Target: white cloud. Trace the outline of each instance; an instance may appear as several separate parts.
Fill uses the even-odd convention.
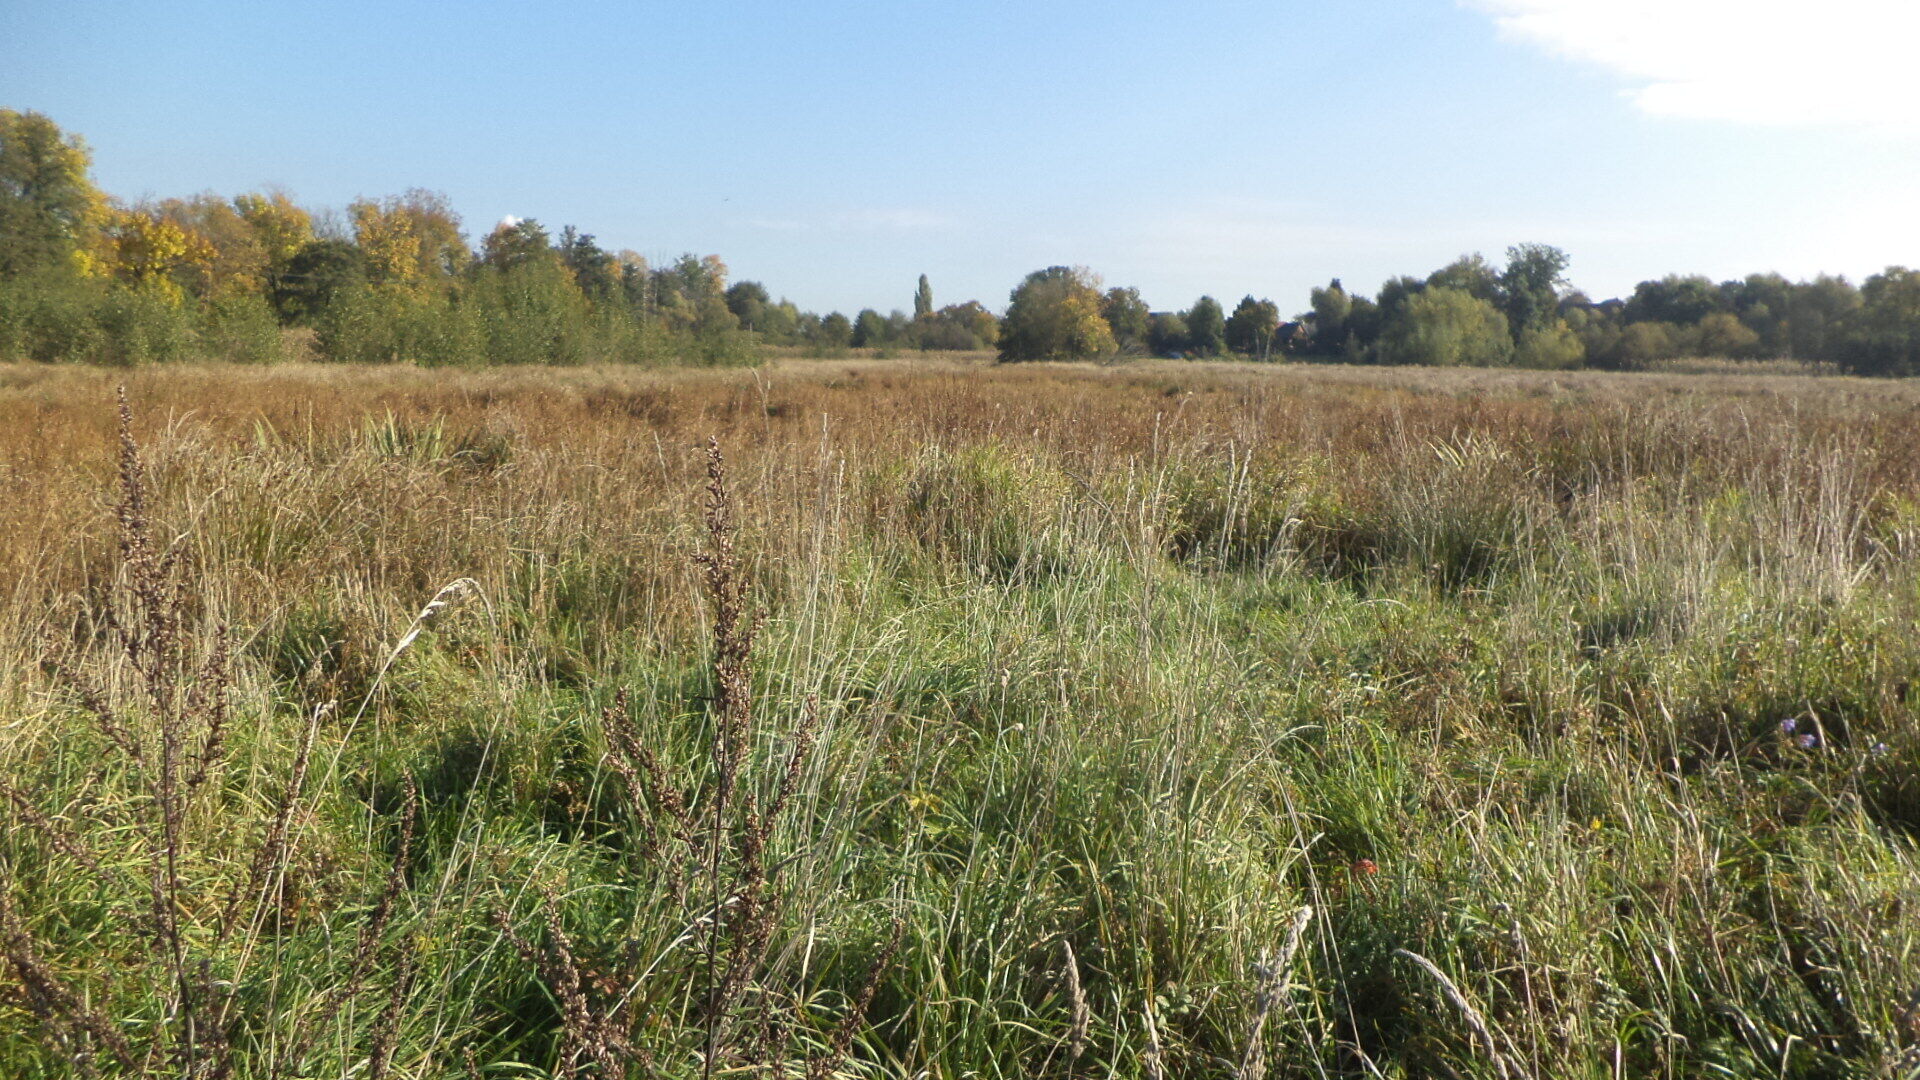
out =
[[[496,225],[496,230],[512,228],[521,223],[524,219],[514,215],[509,214],[502,217]]]
[[[1915,49],[1920,43],[1920,2],[1911,0],[1459,0],[1465,6],[1491,15],[1504,36],[1612,70],[1629,81],[1628,98],[1652,115],[1768,125],[1850,127],[1920,134],[1920,85],[1915,82]]]

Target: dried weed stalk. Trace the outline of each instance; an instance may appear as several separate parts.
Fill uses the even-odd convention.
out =
[[[54,794],[0,787],[20,822],[96,882],[103,896],[128,888],[143,898],[134,924],[143,947],[126,982],[153,993],[152,1017],[132,1022],[109,1013],[112,987],[74,985],[46,959],[51,950],[34,932],[17,868],[0,860],[0,955],[19,981],[21,1002],[60,1056],[84,1075],[97,1075],[106,1061],[115,1075],[220,1080],[236,1075],[239,1057],[232,1042],[243,984],[231,969],[272,919],[296,842],[291,823],[302,801],[321,709],[316,711],[248,870],[223,889],[205,879],[220,876],[205,864],[222,856],[201,834],[233,832],[218,783],[226,755],[234,670],[228,629],[197,616],[194,578],[177,547],[158,542],[150,516],[147,477],[124,388],[119,395],[118,576],[95,615],[113,657],[109,668],[126,674],[117,684],[57,658],[47,665],[124,772],[134,794],[114,808],[126,821],[89,819],[89,828],[70,827],[42,807]],[[321,1016],[302,1022],[303,1048],[310,1048],[344,1001],[359,993],[377,960],[408,861],[414,821],[409,804],[401,849],[379,906],[362,927],[351,976],[322,997]],[[111,845],[126,833],[136,838],[137,858],[127,860]],[[294,1075],[301,1063],[297,1054],[281,1055],[285,1069],[264,1075]],[[390,1053],[380,1049],[366,1074],[380,1076]],[[397,1015],[397,1003],[382,1016],[389,1029]]]
[[[618,781],[632,832],[631,889],[666,891],[683,915],[685,949],[671,949],[665,967],[651,967],[630,953],[586,957],[564,926],[556,897],[546,895],[543,939],[535,943],[498,915],[502,933],[536,972],[559,1006],[562,1026],[558,1073],[564,1076],[682,1075],[696,1059],[702,1077],[724,1072],[772,1075],[793,1064],[816,1078],[833,1074],[844,1062],[899,940],[883,947],[821,1052],[805,1056],[794,1043],[804,1024],[771,982],[770,949],[787,898],[778,885],[780,866],[768,863],[769,841],[787,817],[819,734],[818,704],[809,700],[783,754],[756,769],[761,719],[753,698],[753,649],[762,618],[750,603],[722,455],[716,440],[709,440],[704,520],[708,549],[697,557],[711,616],[709,666],[713,690],[707,759],[679,775],[650,748],[634,720],[624,691],[600,717],[610,745],[608,766]],[[656,1054],[638,1043],[637,990],[648,978],[699,989],[679,1035],[668,1034],[659,1053],[677,1056],[656,1068]]]

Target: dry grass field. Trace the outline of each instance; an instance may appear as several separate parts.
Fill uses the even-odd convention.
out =
[[[0,380],[0,1074],[9,1077],[718,1077],[1908,1077],[1920,1075],[1920,633],[1920,387],[1779,373],[1618,374],[1131,364],[1111,368],[798,358],[757,370],[4,367]]]

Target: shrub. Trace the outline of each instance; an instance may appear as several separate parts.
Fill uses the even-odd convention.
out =
[[[196,350],[198,338],[191,311],[172,295],[158,286],[112,286],[105,293],[97,315],[102,332],[102,347],[95,359],[108,364],[134,364],[177,361],[190,357]]]
[[[286,355],[280,327],[269,302],[260,295],[238,295],[210,301],[203,307],[200,340],[203,354],[211,358],[240,363],[274,363],[285,359]]]
[[[1546,369],[1568,369],[1580,367],[1586,355],[1584,346],[1565,321],[1557,319],[1543,326],[1527,328],[1521,331],[1515,347],[1514,362],[1517,366]]]
[[[96,317],[103,286],[61,274],[49,274],[0,281],[0,359],[23,359],[44,362],[79,362],[97,359],[104,345],[104,336]]]
[[[471,310],[454,304],[447,293],[419,293],[394,287],[362,286],[346,291],[327,307],[319,323],[319,344],[324,356],[333,361],[364,363],[412,362],[430,365],[477,363],[484,355],[484,332]]]

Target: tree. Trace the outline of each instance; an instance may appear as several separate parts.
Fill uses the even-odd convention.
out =
[[[718,255],[696,256],[687,252],[669,266],[649,271],[647,288],[648,318],[658,318],[668,329],[716,339],[738,328],[738,319],[725,303],[728,268]]]
[[[1339,278],[1334,278],[1326,288],[1315,288],[1309,293],[1312,310],[1314,352],[1326,355],[1335,355],[1343,348],[1347,334],[1347,320],[1351,312],[1351,300]]]
[[[815,339],[829,347],[840,348],[850,345],[853,337],[853,326],[846,316],[838,312],[832,312],[820,319]]]
[[[315,237],[312,216],[283,191],[270,190],[263,193],[244,193],[234,197],[233,204],[236,211],[252,230],[273,264],[282,266]]]
[[[999,340],[999,320],[978,301],[969,301],[963,304],[949,305],[916,324],[923,327],[920,345],[923,349],[972,350],[993,347]]]
[[[934,311],[932,290],[927,276],[923,273],[919,278],[914,303],[914,318],[917,320],[931,317]]]
[[[1709,314],[1726,308],[1726,302],[1718,286],[1705,276],[1670,274],[1656,281],[1644,281],[1638,284],[1627,302],[1625,315],[1628,322],[1662,322],[1685,326],[1697,324]]]
[[[283,320],[311,326],[337,297],[364,284],[366,280],[365,256],[356,245],[342,240],[315,240],[302,247],[288,262],[285,268],[277,277],[271,293],[273,304]]]
[[[1118,349],[1123,352],[1135,352],[1148,347],[1151,324],[1150,310],[1136,287],[1115,287],[1108,290],[1102,298],[1101,312],[1111,331]]]
[[[443,194],[413,188],[404,194],[377,202],[363,199],[349,205],[355,241],[365,256],[369,276],[372,281],[416,289],[449,278],[464,269],[472,257],[460,228],[460,221]]]
[[[1848,322],[1836,350],[1836,360],[1850,372],[1872,375],[1920,375],[1920,271],[1894,266],[1868,278],[1860,288],[1861,308]]]
[[[1791,289],[1785,310],[1787,326],[1788,355],[1806,359],[1830,360],[1835,358],[1844,327],[1863,303],[1859,291],[1843,277],[1821,275],[1812,281],[1798,284]]]
[[[885,317],[880,315],[875,309],[867,308],[859,312],[854,320],[849,342],[855,347],[866,348],[878,348],[890,344],[890,328]]]
[[[1202,296],[1183,317],[1187,328],[1187,351],[1194,356],[1210,357],[1222,354],[1226,349],[1226,325],[1224,309],[1212,296]]]
[[[1188,348],[1189,328],[1183,316],[1173,313],[1156,313],[1150,316],[1148,343],[1153,353],[1160,356],[1172,356],[1183,352]]]
[[[580,232],[573,225],[566,225],[555,249],[562,263],[572,274],[581,291],[597,303],[603,303],[615,297],[621,286],[621,267],[617,257],[601,248],[596,242],[593,235]]]
[[[1701,355],[1738,358],[1755,356],[1761,344],[1760,335],[1745,325],[1732,312],[1714,312],[1703,318],[1696,329],[1698,351]]]
[[[1500,276],[1480,253],[1460,256],[1453,262],[1429,275],[1426,283],[1428,287],[1445,287],[1462,291],[1479,300],[1498,305],[1502,298]]]
[[[1641,321],[1628,323],[1620,333],[1616,351],[1618,366],[1629,369],[1642,368],[1654,361],[1674,358],[1679,353],[1672,324],[1657,322]]]
[[[1055,359],[1084,359],[1109,355],[1116,351],[1115,337],[1102,314],[1102,299],[1098,278],[1087,269],[1055,266],[1029,274],[1010,294],[1010,304],[1001,328],[1000,357],[1003,361]]]
[[[1383,283],[1376,302],[1383,318],[1393,315],[1405,300],[1426,288],[1426,282],[1416,278],[1402,275],[1389,279]]]
[[[474,271],[459,314],[471,313],[478,321],[487,359],[493,363],[568,364],[586,360],[589,304],[570,272],[550,247],[531,248],[532,229],[519,234],[528,249],[489,259]]]
[[[753,281],[743,281],[730,286],[724,294],[727,307],[737,318],[742,328],[751,331],[764,329],[768,309],[771,305],[770,295],[761,283]]]
[[[207,257],[186,268],[179,283],[196,296],[207,298],[262,294],[266,288],[270,256],[257,231],[244,219],[236,203],[210,193],[183,199],[167,199],[153,208],[152,213],[195,237]]]
[[[1755,273],[1739,281],[1724,282],[1720,288],[1741,323],[1757,335],[1759,341],[1750,352],[1754,355],[1781,356],[1789,351],[1787,315],[1790,309],[1793,284],[1777,273]]]
[[[1227,346],[1237,352],[1264,360],[1271,356],[1280,321],[1278,307],[1270,300],[1256,300],[1250,293],[1241,300],[1225,323],[1224,335]]]
[[[553,258],[549,235],[536,220],[528,218],[502,221],[483,241],[481,262],[485,265],[500,270],[509,270],[535,263],[548,261]]]
[[[1517,342],[1523,331],[1543,329],[1555,318],[1558,306],[1558,290],[1566,284],[1564,273],[1570,262],[1569,256],[1561,249],[1540,243],[1524,243],[1507,249],[1507,265],[1501,276],[1500,289],[1509,323]]]
[[[116,277],[177,303],[183,298],[183,283],[200,279],[213,259],[214,249],[203,237],[154,211],[135,209],[113,211],[110,216],[111,270]]]
[[[1453,287],[1429,287],[1406,301],[1384,328],[1377,350],[1382,363],[1460,366],[1495,366],[1507,364],[1512,359],[1513,343],[1505,316],[1490,302]]]
[[[1363,296],[1356,295],[1351,298],[1351,304],[1347,320],[1347,337],[1344,350],[1350,362],[1364,362],[1368,357],[1368,353],[1376,344],[1383,329],[1385,316],[1377,304]]]
[[[106,200],[89,179],[90,151],[79,137],[66,135],[44,114],[0,108],[0,277],[9,277],[35,270],[66,266],[93,273],[91,233],[106,220]]]
[[[295,256],[315,238],[312,216],[282,191],[271,191],[264,193],[246,193],[233,198],[234,208],[253,233],[266,258],[267,267],[265,287],[270,296],[277,286],[278,276],[285,272]]]

